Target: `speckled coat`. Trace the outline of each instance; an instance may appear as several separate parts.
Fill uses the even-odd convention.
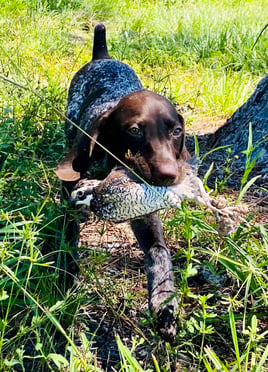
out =
[[[115,107],[121,98],[130,93],[138,91],[143,89],[141,82],[132,68],[125,64],[119,61],[111,59],[104,59],[102,60],[95,60],[87,64],[78,71],[71,82],[68,98],[67,118],[77,124],[85,131],[90,134],[90,129],[94,121],[102,114]],[[67,121],[66,124],[66,132],[69,148],[73,145],[74,139],[78,139],[82,134],[79,135],[77,128]]]
[[[142,97],[146,100],[149,95],[153,103],[147,113],[147,107],[141,100],[136,97],[136,103],[140,109],[146,109],[148,120],[146,129],[155,136],[155,132],[160,134],[166,140],[161,142],[158,137],[154,137],[158,156],[155,156],[156,150],[152,151],[155,157],[150,154],[151,167],[156,174],[157,181],[161,176],[174,179],[180,172],[181,168],[179,161],[185,161],[187,153],[184,143],[184,120],[166,99],[144,89],[136,74],[131,67],[119,61],[111,59],[107,50],[104,24],[95,25],[92,61],[80,69],[74,77],[69,88],[66,128],[67,142],[67,154],[57,167],[56,173],[63,182],[63,198],[68,198],[80,177],[103,179],[105,175],[96,175],[101,169],[108,174],[112,168],[107,152],[99,153],[99,147],[92,149],[91,144],[98,138],[98,142],[105,145],[103,141],[99,140],[98,135],[101,131],[101,125],[110,125],[104,123],[106,114],[119,105],[118,111],[123,110],[125,106],[120,106],[122,99],[128,102],[128,95],[137,92],[136,96]],[[170,253],[166,246],[161,222],[157,214],[153,213],[133,220],[129,222],[141,248],[145,254],[145,264],[148,282],[149,304],[149,309],[157,315],[157,328],[160,335],[167,341],[173,341],[176,335],[176,323],[175,318],[178,306],[172,268]],[[71,216],[66,229],[66,238],[70,245],[76,243],[79,230],[75,220]],[[170,135],[170,129],[166,124],[166,116],[173,123],[172,128],[180,129],[178,139]],[[90,135],[91,139],[84,135],[77,126]],[[132,149],[127,146],[122,148],[124,153]],[[112,136],[114,127],[110,127],[108,136]],[[117,141],[116,133],[110,141]],[[140,152],[136,152],[133,156],[138,156]],[[150,172],[149,179],[154,178]],[[164,109],[162,113],[158,105]],[[161,130],[157,126],[161,124]]]

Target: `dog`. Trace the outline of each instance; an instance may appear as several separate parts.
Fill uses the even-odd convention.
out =
[[[126,64],[111,58],[108,52],[106,42],[106,30],[104,24],[96,24],[94,31],[94,36],[92,61],[84,66],[76,73],[71,82],[68,95],[67,118],[66,122],[67,154],[57,167],[56,173],[62,181],[64,189],[70,194],[74,186],[83,177],[103,179],[112,169],[117,164],[122,162],[132,167],[146,181],[153,185],[164,186],[173,185],[180,182],[183,165],[189,159],[189,154],[185,146],[185,137],[184,120],[174,107],[165,97],[145,89],[133,69]],[[176,323],[175,319],[178,306],[173,278],[172,265],[169,251],[166,246],[161,223],[155,212],[144,217],[131,220],[131,227],[141,248],[145,254],[145,262],[147,277],[149,297],[149,309],[157,315],[157,325],[159,333],[165,340],[172,341],[176,334]],[[136,165],[131,162],[132,157],[142,159]]]

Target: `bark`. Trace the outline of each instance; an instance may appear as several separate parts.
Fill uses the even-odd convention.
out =
[[[211,163],[214,162],[214,168],[208,182],[214,185],[215,179],[222,180],[227,177],[226,186],[235,188],[239,188],[241,184],[241,180],[245,169],[246,157],[243,151],[247,150],[249,134],[249,128],[250,122],[252,127],[252,142],[254,149],[251,155],[251,160],[257,157],[256,162],[250,174],[249,178],[259,175],[261,176],[254,184],[267,188],[268,174],[268,78],[268,74],[259,83],[255,91],[245,103],[227,120],[225,124],[214,133],[207,135],[198,137],[200,149],[200,157],[209,151],[219,147],[228,145],[231,152],[228,156],[226,148],[217,150],[208,155],[202,163],[199,169],[199,174],[204,175]],[[187,146],[191,153],[194,154],[194,138],[187,138]],[[228,171],[230,171],[230,177],[228,178]]]

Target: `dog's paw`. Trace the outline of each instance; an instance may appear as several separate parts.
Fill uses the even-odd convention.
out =
[[[157,314],[157,330],[162,339],[166,341],[172,343],[176,340],[175,339],[177,331],[176,316],[175,312],[176,312],[173,305],[167,305],[166,307],[160,310]]]
[[[164,298],[158,295],[151,298],[149,305],[150,311],[151,309],[152,314],[155,314],[156,328],[157,332],[163,340],[172,343],[175,341],[177,330],[177,324],[176,319],[178,307],[178,301],[177,303],[176,293],[171,293],[170,297]]]

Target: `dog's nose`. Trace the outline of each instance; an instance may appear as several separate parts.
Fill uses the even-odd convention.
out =
[[[157,167],[153,173],[153,179],[155,184],[157,185],[164,186],[168,186],[174,184],[175,181],[177,177],[177,173],[178,171],[177,167],[171,165],[167,165],[163,164],[163,166],[159,167]]]

